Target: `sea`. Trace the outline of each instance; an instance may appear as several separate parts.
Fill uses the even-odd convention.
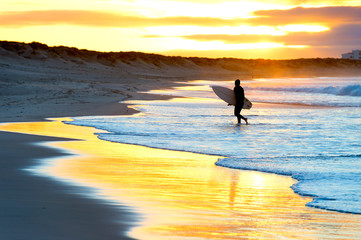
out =
[[[214,164],[220,167],[244,170],[252,170],[290,176],[298,181],[292,187],[295,193],[304,196],[311,196],[313,200],[306,206],[346,213],[361,214],[361,77],[320,77],[318,78],[276,78],[241,80],[246,96],[254,104],[250,110],[242,110],[242,114],[248,118],[249,124],[236,124],[237,120],[233,115],[233,108],[215,96],[210,86],[216,85],[234,88],[234,80],[224,81],[210,81],[204,80],[190,81],[179,87],[149,92],[151,94],[165,94],[173,96],[173,99],[164,101],[127,101],[141,113],[128,116],[98,116],[76,117],[69,124],[94,127],[100,130],[97,134],[100,139],[108,141],[146,146],[156,148],[199,153],[220,156]]]

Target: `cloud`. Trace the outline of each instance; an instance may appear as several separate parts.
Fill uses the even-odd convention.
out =
[[[254,12],[254,16],[258,16],[249,21],[253,24],[262,24],[266,23],[269,25],[278,25],[295,24],[318,23],[329,25],[339,24],[347,22],[350,23],[361,23],[361,7],[349,7],[338,6],[334,7],[307,8],[299,7],[287,10],[263,10]]]
[[[285,35],[266,35],[261,32],[258,34],[196,34],[181,36],[181,38],[199,41],[219,41],[230,44],[258,43],[263,42],[268,42],[281,43],[287,46],[298,45],[304,45],[316,48],[338,48],[338,52],[341,49],[353,49],[361,47],[361,7],[332,7],[310,8],[303,8],[302,7],[285,10],[276,10],[258,11],[254,14],[260,17],[253,19],[248,19],[247,22],[253,25],[260,25],[283,26],[291,24],[305,24],[309,23],[318,24],[323,24],[330,27],[331,30],[319,32],[290,32]],[[146,36],[149,37],[162,37],[160,36]]]
[[[304,4],[318,6],[328,4],[326,5],[344,6],[352,4],[352,1],[350,4],[350,0],[276,0],[278,1],[272,0],[248,0],[248,3],[249,2],[253,2],[267,4],[276,4],[285,6],[286,5],[306,5]],[[239,0],[167,0],[161,0],[156,2],[188,2],[192,3],[209,4],[218,4],[226,2],[239,2]],[[147,1],[151,1],[153,0],[149,0]]]
[[[204,26],[211,27],[249,25],[256,26],[277,26],[291,24],[301,24],[314,23],[330,26],[346,23],[361,23],[361,7],[332,7],[310,8],[297,7],[292,9],[284,10],[270,10],[254,11],[255,18],[248,18],[226,19],[210,17],[196,17],[178,16],[170,17],[152,18],[141,16],[131,16],[119,14],[111,12],[84,10],[51,10],[29,11],[18,11],[0,13],[0,26],[7,27],[22,27],[40,25],[54,25],[58,24],[77,25],[99,27],[118,27],[123,28],[138,27],[186,25],[195,26]]]
[[[314,47],[345,47],[349,49],[360,48],[361,46],[361,24],[344,24],[333,28],[332,30],[315,34],[305,33],[296,33],[285,36],[283,39],[287,44],[305,44]]]
[[[203,34],[182,36],[182,38],[200,41],[221,41],[229,44],[250,43],[269,42],[282,43],[287,46],[296,45],[303,45],[320,48],[333,48],[352,49],[361,48],[361,24],[344,24],[333,28],[329,31],[313,33],[305,32],[290,33],[286,35],[279,36],[263,35],[238,35],[216,34]]]
[[[11,27],[15,26],[19,27],[39,25],[48,25],[63,24],[76,25],[100,27],[138,27],[161,26],[184,25],[209,26],[233,26],[238,25],[244,20],[238,19],[224,19],[205,17],[185,17],[181,16],[177,17],[150,18],[138,16],[129,16],[108,12],[81,10],[44,10],[42,11],[31,11],[11,12],[7,12],[0,14],[0,26],[6,26]]]

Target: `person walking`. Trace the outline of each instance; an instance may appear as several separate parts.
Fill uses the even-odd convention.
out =
[[[244,100],[245,96],[243,87],[240,86],[240,80],[238,79],[236,80],[235,81],[235,86],[233,90],[235,95],[236,101],[235,109],[234,110],[234,114],[237,118],[238,124],[240,124],[242,118],[248,125],[248,119],[243,116],[240,114],[244,104]]]

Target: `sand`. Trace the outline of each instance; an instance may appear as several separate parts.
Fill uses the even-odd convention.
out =
[[[14,240],[29,239],[45,240],[52,239],[56,240],[73,239],[132,239],[125,236],[125,232],[135,223],[136,216],[132,210],[124,206],[113,207],[109,204],[74,193],[83,191],[72,186],[68,186],[52,179],[39,176],[35,176],[24,170],[38,163],[39,159],[63,156],[65,152],[33,144],[37,142],[52,141],[65,141],[65,139],[4,132],[0,132],[0,142],[1,148],[0,152],[1,160],[0,174],[1,178],[0,187],[1,196],[0,205],[0,239]]]

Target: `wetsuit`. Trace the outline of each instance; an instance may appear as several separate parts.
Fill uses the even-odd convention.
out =
[[[243,107],[244,101],[244,97],[245,97],[244,93],[244,89],[240,86],[236,86],[235,85],[234,90],[236,101],[236,106],[235,104],[234,114],[237,118],[238,119],[238,123],[240,123],[240,120],[241,118],[245,120],[245,119],[240,113]]]

